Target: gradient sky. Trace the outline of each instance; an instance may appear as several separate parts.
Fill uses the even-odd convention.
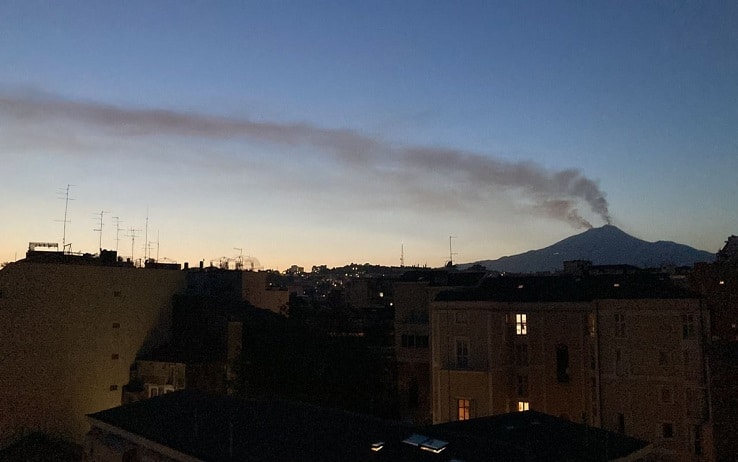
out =
[[[456,261],[469,262],[540,248],[608,220],[642,240],[672,240],[715,253],[738,228],[738,2],[612,1],[555,2],[317,1],[128,1],[124,2],[0,0],[0,262],[23,257],[29,241],[63,242],[64,188],[71,183],[66,240],[74,251],[97,253],[99,213],[104,210],[102,246],[131,255],[130,228],[138,229],[133,255],[143,258],[147,212],[151,256],[192,263],[243,254],[256,257],[266,268],[359,263],[398,265],[403,245],[406,265],[440,266],[448,259],[450,234]],[[113,217],[120,218],[119,242]]]

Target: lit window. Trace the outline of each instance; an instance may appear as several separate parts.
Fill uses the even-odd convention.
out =
[[[468,420],[471,418],[471,399],[457,399],[457,418],[459,421]]]
[[[516,334],[519,335],[527,335],[527,314],[516,314]]]
[[[529,402],[525,401],[518,401],[518,411],[520,412],[529,410]]]

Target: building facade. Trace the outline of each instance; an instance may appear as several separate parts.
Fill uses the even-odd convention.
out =
[[[53,262],[24,260],[10,264],[0,271],[0,393],[2,399],[0,420],[0,447],[23,431],[38,430],[80,441],[88,427],[84,414],[120,405],[122,387],[129,379],[129,368],[137,356],[167,341],[170,334],[172,296],[184,288],[185,279],[183,271],[145,269],[96,261],[65,256]]]
[[[708,410],[708,375],[705,365],[705,346],[709,333],[709,316],[699,300],[657,276],[609,275],[594,277],[555,276],[489,278],[477,289],[441,293],[431,307],[433,421],[439,423],[516,411],[533,410],[635,437],[652,442],[659,452],[671,460],[713,460],[711,440],[712,427]]]

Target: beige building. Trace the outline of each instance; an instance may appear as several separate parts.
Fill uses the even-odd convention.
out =
[[[712,460],[711,423],[707,405],[708,388],[704,346],[709,334],[708,314],[698,299],[654,275],[623,275],[600,276],[499,277],[486,279],[479,288],[444,292],[431,304],[431,332],[433,419],[436,423],[530,409],[650,441],[667,460]]]
[[[185,288],[185,275],[183,271],[135,268],[114,261],[105,263],[91,257],[81,257],[54,253],[53,258],[27,259],[10,264],[0,271],[0,429],[0,448],[22,432],[35,429],[80,441],[89,427],[84,415],[120,405],[122,386],[129,381],[129,368],[137,356],[167,341],[170,334],[172,296]]]

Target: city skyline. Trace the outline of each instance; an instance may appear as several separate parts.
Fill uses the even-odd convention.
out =
[[[670,240],[715,253],[738,227],[736,170],[738,166],[738,42],[738,6],[729,2],[659,4],[594,2],[574,7],[566,2],[427,4],[421,2],[312,5],[286,2],[252,5],[236,2],[218,3],[134,2],[123,5],[22,3],[0,4],[0,61],[0,154],[3,166],[0,262],[22,258],[29,241],[62,242],[65,187],[71,186],[65,241],[81,253],[116,248],[115,216],[121,221],[119,254],[131,254],[130,228],[138,229],[133,258],[143,258],[145,241],[152,243],[151,254],[183,263],[249,254],[267,268],[365,263],[399,266],[402,246],[406,265],[442,266],[448,259],[450,235],[456,262],[492,259],[546,246],[591,227],[611,223],[646,241]],[[97,234],[103,210],[103,235]]]

